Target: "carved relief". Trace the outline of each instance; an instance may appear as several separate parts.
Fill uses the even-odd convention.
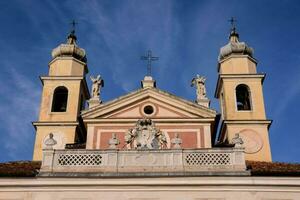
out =
[[[142,149],[161,149],[165,147],[167,142],[165,134],[157,128],[155,126],[154,122],[150,119],[141,119],[137,121],[135,128],[131,129],[129,129],[127,133],[125,135],[125,142],[130,145],[131,148]]]
[[[260,151],[263,146],[263,141],[257,132],[253,130],[249,129],[245,129],[241,131],[240,131],[239,135],[242,139],[244,143],[243,145],[245,148],[245,153],[251,154]]]

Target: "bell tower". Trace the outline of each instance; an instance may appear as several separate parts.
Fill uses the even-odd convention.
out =
[[[88,70],[85,50],[77,46],[75,32],[74,28],[68,36],[66,44],[62,44],[60,45],[52,51],[52,59],[49,64],[49,71],[48,76],[41,76],[40,78],[43,86],[39,117],[37,122],[33,122],[36,132],[33,160],[42,160],[42,151],[45,139],[49,136],[50,132],[58,143],[53,148],[60,149],[64,149],[66,143],[84,143],[86,139],[86,131],[79,113],[84,109],[86,100],[90,97],[85,77]]]
[[[269,140],[269,132],[268,130],[272,121],[266,118],[263,93],[263,82],[266,74],[257,73],[257,62],[253,56],[253,49],[243,42],[239,42],[239,36],[233,23],[232,26],[229,38],[229,43],[220,49],[218,68],[218,80],[215,93],[215,97],[219,99],[221,110],[221,116],[222,122],[218,142],[230,142],[237,132],[244,142],[246,160],[268,161],[272,161]]]

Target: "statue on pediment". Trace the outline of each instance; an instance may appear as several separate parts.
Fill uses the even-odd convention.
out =
[[[138,120],[134,128],[133,129],[129,129],[127,133],[125,135],[125,143],[130,144],[131,148],[142,149],[163,149],[166,145],[167,141],[164,133],[157,128],[155,126],[154,122],[150,119],[142,119]]]
[[[90,78],[92,82],[91,97],[88,101],[89,105],[89,109],[90,108],[100,105],[102,102],[100,94],[101,94],[101,88],[104,87],[104,81],[99,74],[97,77],[90,76]]]
[[[90,76],[90,78],[92,82],[92,89],[91,94],[92,92],[92,98],[99,98],[100,100],[100,96],[101,88],[104,87],[104,82],[100,75],[96,75],[98,76],[96,78],[92,76]]]
[[[200,76],[198,73],[195,78],[192,79],[191,84],[192,88],[194,85],[196,88],[197,102],[203,100],[203,99],[207,99],[206,92],[205,82],[206,78],[204,76]]]

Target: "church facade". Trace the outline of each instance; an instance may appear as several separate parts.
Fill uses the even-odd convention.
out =
[[[197,98],[195,102],[183,99],[157,88],[155,80],[148,74],[141,82],[141,88],[128,94],[107,102],[102,102],[100,93],[104,83],[101,76],[91,77],[93,84],[92,90],[90,95],[87,85],[86,76],[88,69],[84,50],[77,46],[74,31],[68,36],[67,44],[61,44],[52,51],[52,60],[49,64],[49,75],[41,77],[43,89],[39,120],[33,123],[36,129],[36,137],[33,160],[42,160],[42,150],[45,146],[45,141],[51,132],[54,136],[56,143],[53,149],[64,149],[66,144],[76,144],[87,149],[109,149],[109,140],[114,136],[119,142],[116,149],[136,149],[139,144],[126,142],[125,138],[129,131],[134,128],[137,122],[142,119],[150,119],[163,134],[165,142],[159,149],[172,149],[172,138],[178,137],[182,140],[181,149],[199,149],[212,148],[219,143],[229,145],[237,133],[243,140],[246,160],[271,161],[271,155],[268,131],[271,121],[266,118],[262,86],[265,75],[257,72],[256,67],[256,61],[252,54],[253,50],[244,43],[239,41],[239,37],[234,27],[233,28],[227,45],[221,48],[219,57],[218,76],[218,81],[216,85],[215,97],[220,100],[221,114],[209,106],[210,101],[206,95],[205,78],[198,75],[190,81],[196,89]],[[84,108],[86,100],[89,104],[88,108]],[[219,123],[221,128],[218,133]],[[151,60],[151,56],[145,59]]]
[[[272,163],[268,131],[272,121],[267,119],[264,106],[263,89],[264,74],[258,73],[256,67],[257,63],[253,55],[253,50],[245,42],[240,42],[235,27],[232,27],[228,43],[220,49],[215,96],[220,102],[220,113],[210,107],[210,101],[206,94],[205,77],[198,75],[191,79],[191,85],[195,87],[196,101],[189,101],[159,89],[153,77],[148,73],[141,82],[141,88],[110,101],[102,102],[101,91],[105,84],[101,76],[90,76],[92,87],[89,92],[87,80],[88,69],[85,51],[76,44],[75,30],[70,33],[65,44],[60,45],[52,51],[52,59],[49,64],[49,74],[40,78],[43,86],[39,117],[37,121],[33,122],[36,132],[33,161],[16,164],[13,174],[16,178],[0,178],[0,199],[49,200],[94,200],[99,199],[158,200],[162,199],[169,200],[238,200],[298,200],[300,196],[300,170],[283,171],[281,166]],[[150,63],[155,59],[149,51],[145,58]],[[254,167],[262,165],[263,169],[258,173]],[[300,165],[287,165],[286,169]],[[23,175],[18,169],[26,171]],[[3,167],[0,163],[0,174]]]

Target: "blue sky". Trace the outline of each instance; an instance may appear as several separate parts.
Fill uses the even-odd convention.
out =
[[[104,101],[110,100],[140,87],[140,81],[146,73],[146,63],[140,60],[140,56],[145,54],[148,49],[152,50],[154,55],[160,57],[153,67],[153,75],[157,82],[158,88],[168,91],[176,95],[193,101],[195,97],[195,89],[190,87],[190,81],[196,73],[208,77],[206,82],[208,95],[212,100],[212,107],[220,111],[217,99],[213,99],[217,76],[217,59],[220,48],[228,42],[228,35],[230,27],[228,20],[232,15],[238,19],[237,28],[241,39],[254,48],[254,56],[258,61],[258,71],[268,73],[264,85],[264,94],[267,114],[268,118],[274,120],[270,130],[270,137],[273,161],[300,162],[300,132],[298,128],[300,108],[300,2],[296,0],[276,1],[208,1],[130,0],[85,1],[73,0],[65,1],[57,0],[35,1],[11,0],[9,1],[0,1],[0,19],[1,23],[0,36],[0,131],[1,140],[0,151],[0,161],[19,160],[31,160],[35,133],[30,121],[36,121],[40,102],[41,84],[38,77],[48,73],[47,65],[51,59],[51,50],[64,41],[70,29],[69,22],[73,19],[78,20],[77,33],[79,45],[86,50],[90,74],[101,74],[105,81],[102,97]]]

